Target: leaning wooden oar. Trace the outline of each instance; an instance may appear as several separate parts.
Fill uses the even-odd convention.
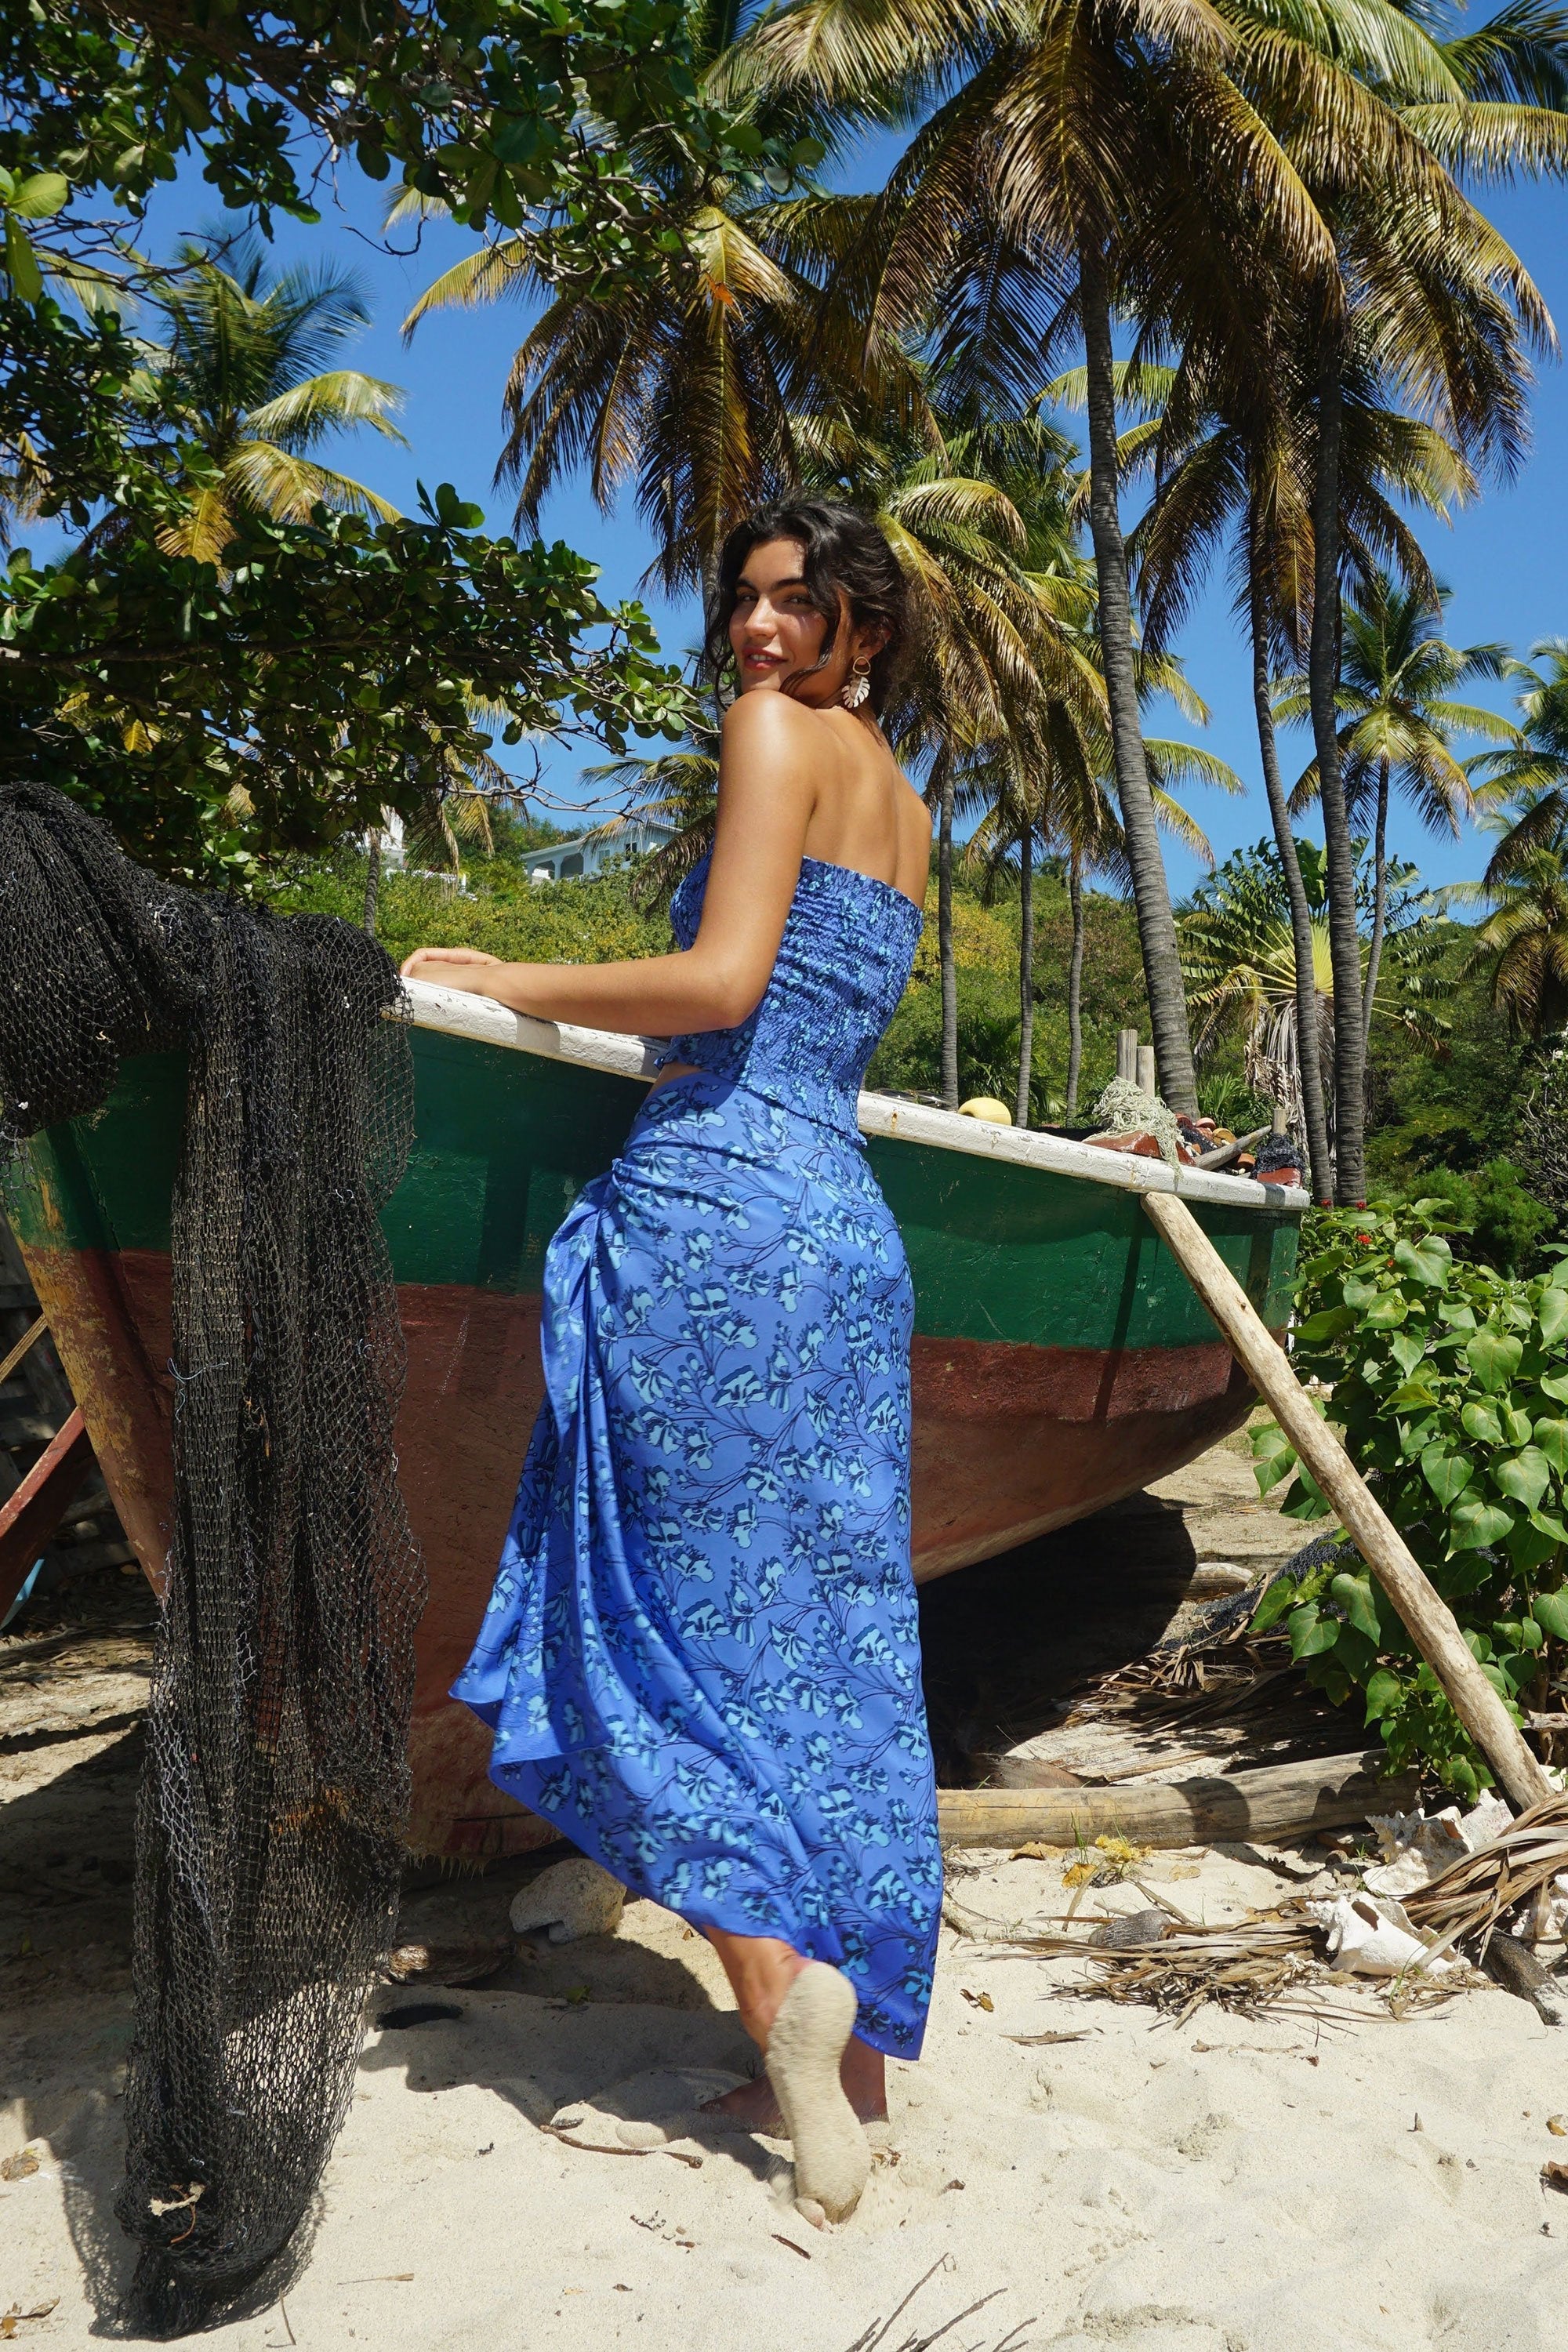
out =
[[[1143,1208],[1190,1279],[1234,1353],[1268,1404],[1388,1597],[1506,1793],[1521,1809],[1549,1799],[1557,1793],[1471,1653],[1451,1612],[1375,1500],[1334,1432],[1314,1408],[1281,1349],[1185,1203],[1169,1192],[1144,1193]]]

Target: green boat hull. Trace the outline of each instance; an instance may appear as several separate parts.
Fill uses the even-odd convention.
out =
[[[872,1162],[903,1234],[914,1280],[913,1549],[917,1578],[938,1576],[1090,1512],[1189,1460],[1242,1421],[1254,1400],[1213,1324],[1142,1210],[1139,1188],[1170,1183],[1163,1169],[947,1118],[865,1097],[861,1114]],[[487,1780],[487,1735],[445,1692],[467,1654],[487,1598],[528,1433],[542,1394],[537,1330],[543,1250],[577,1190],[615,1158],[647,1086],[626,1041],[589,1041],[604,1067],[570,1052],[528,1050],[537,1027],[483,1008],[495,1037],[415,1027],[416,1140],[407,1172],[384,1213],[409,1359],[398,1436],[401,1480],[430,1574],[413,1735],[416,1846],[437,1853],[510,1851],[546,1833]],[[128,1536],[154,1583],[161,1576],[170,1523],[170,1202],[184,1112],[184,1063],[168,1055],[130,1063],[107,1108],[39,1138],[6,1204]],[[1182,1183],[1205,1229],[1273,1328],[1287,1321],[1301,1197],[1212,1178]]]

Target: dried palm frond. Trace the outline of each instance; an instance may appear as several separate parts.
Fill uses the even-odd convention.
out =
[[[1405,1897],[1405,1908],[1414,1924],[1450,1941],[1480,1935],[1481,1950],[1503,1917],[1568,1870],[1568,1795],[1563,1793],[1531,1808],[1495,1841],[1455,1863],[1423,1889]]]

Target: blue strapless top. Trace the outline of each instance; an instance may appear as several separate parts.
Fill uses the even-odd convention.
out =
[[[783,1107],[855,1132],[858,1095],[868,1063],[906,987],[923,926],[923,911],[896,887],[854,869],[805,856],[768,987],[755,1010],[736,1027],[672,1038],[666,1059],[693,1064]],[[671,924],[680,948],[690,948],[699,929],[710,860],[706,856],[678,887],[670,905]]]

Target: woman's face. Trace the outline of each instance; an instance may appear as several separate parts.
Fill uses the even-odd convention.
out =
[[[728,629],[742,691],[787,689],[795,698],[819,708],[837,701],[856,658],[868,660],[876,646],[868,633],[840,625],[828,663],[816,669],[828,625],[809,597],[805,580],[805,549],[798,541],[784,539],[759,543],[749,553],[739,583]]]

